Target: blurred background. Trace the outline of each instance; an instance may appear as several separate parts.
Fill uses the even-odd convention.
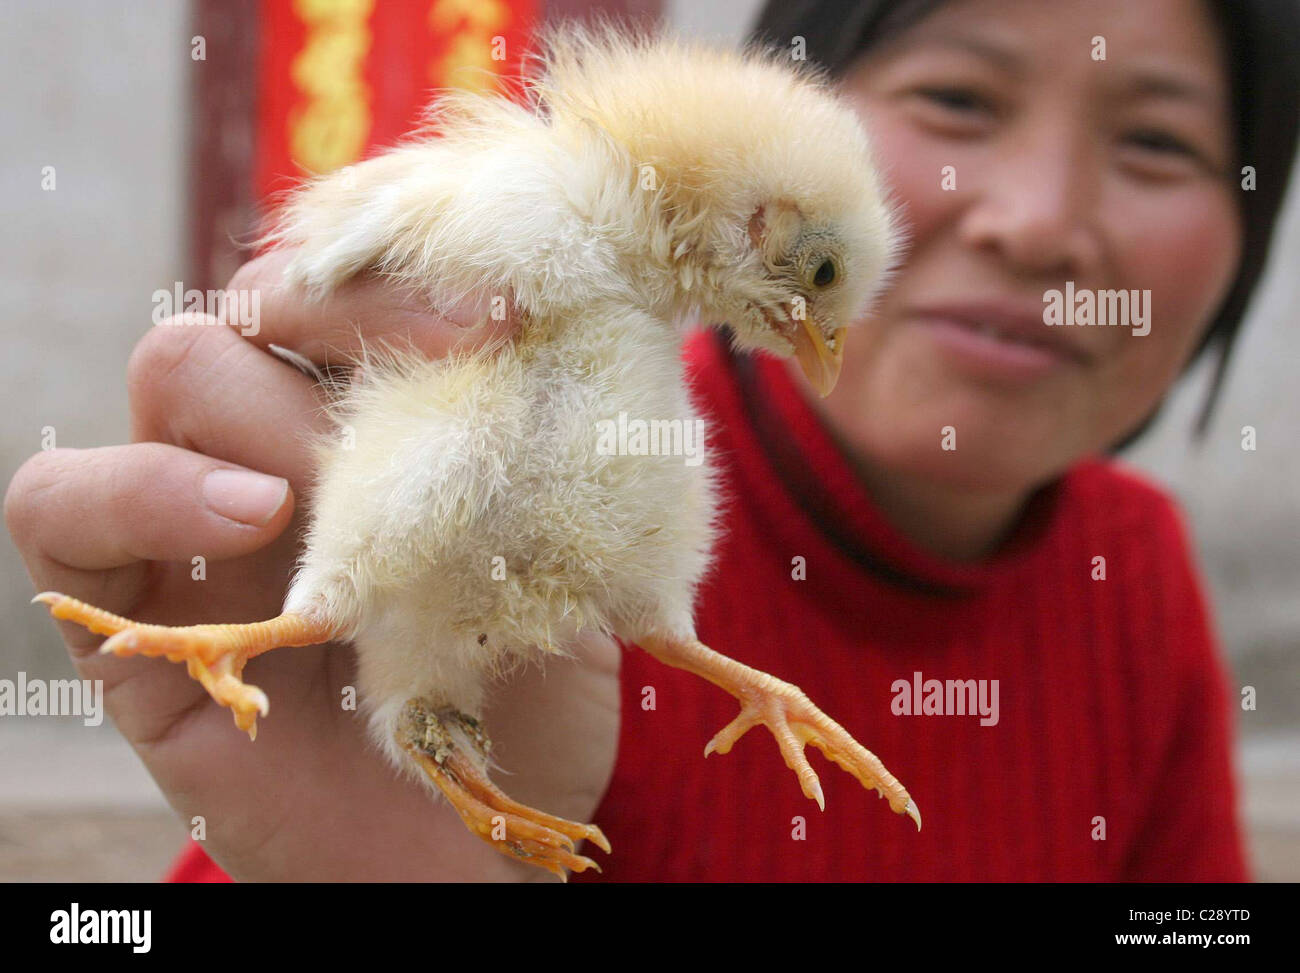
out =
[[[521,49],[530,23],[598,8],[626,16],[660,18],[688,32],[734,42],[745,34],[758,12],[758,0],[648,0],[593,4],[577,0],[145,0],[123,5],[84,0],[36,0],[0,5],[0,89],[6,110],[0,166],[0,302],[5,350],[0,359],[0,482],[6,483],[52,428],[60,448],[126,442],[128,426],[124,371],[131,348],[150,325],[155,289],[222,287],[242,258],[234,240],[247,234],[262,194],[288,186],[300,162],[321,170],[354,160],[367,146],[392,141],[415,117],[424,88],[474,82],[519,62],[481,63],[482,36],[504,35],[512,52]],[[1261,880],[1300,880],[1300,451],[1294,428],[1300,412],[1300,201],[1294,183],[1267,274],[1240,339],[1220,404],[1203,445],[1193,445],[1191,428],[1210,370],[1198,367],[1177,387],[1153,430],[1124,457],[1177,495],[1192,522],[1230,673],[1230,688],[1257,687],[1258,709],[1237,714],[1238,766],[1254,873]],[[74,719],[0,717],[0,880],[155,881],[181,846],[186,832],[110,722],[91,730]],[[0,678],[70,679],[74,674],[46,613],[28,605],[32,586],[8,536],[0,544],[0,609],[3,613]],[[1241,429],[1256,427],[1258,450],[1241,450]]]

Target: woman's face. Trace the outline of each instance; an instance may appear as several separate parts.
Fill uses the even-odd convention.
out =
[[[847,342],[844,377],[826,406],[857,447],[888,468],[984,491],[1032,488],[1078,458],[1111,445],[1145,418],[1178,375],[1234,279],[1241,246],[1229,84],[1214,25],[1200,0],[951,0],[864,59],[845,77],[844,88],[865,117],[909,242],[896,278],[870,319]],[[1079,293],[1121,290],[1138,293],[1118,325],[1047,326],[1045,291],[1061,291],[1063,306],[1069,283]],[[954,426],[956,450],[941,450],[941,429]],[[1109,318],[1125,311],[1101,296]]]

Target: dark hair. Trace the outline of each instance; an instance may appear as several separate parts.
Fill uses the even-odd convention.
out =
[[[1203,437],[1217,400],[1244,313],[1265,266],[1271,239],[1292,167],[1300,119],[1300,5],[1294,0],[1206,0],[1221,36],[1228,64],[1236,129],[1236,168],[1252,164],[1256,174],[1256,189],[1239,194],[1239,210],[1244,228],[1243,249],[1237,276],[1213,322],[1188,362],[1188,367],[1213,345],[1219,351],[1210,388],[1196,423],[1196,438]],[[864,51],[927,15],[946,0],[768,0],[752,35],[757,42],[788,47],[793,37],[804,37],[808,59],[840,78]],[[1164,398],[1150,416],[1112,449],[1119,450],[1141,436],[1157,416]]]

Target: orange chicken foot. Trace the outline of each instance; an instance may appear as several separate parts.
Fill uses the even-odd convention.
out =
[[[798,687],[740,663],[714,651],[697,640],[656,636],[638,640],[638,644],[662,663],[694,673],[734,695],[741,703],[741,713],[709,741],[704,750],[705,757],[714,752],[725,754],[751,728],[760,724],[767,726],[777,742],[786,765],[797,775],[803,794],[824,809],[824,796],[818,777],[803,752],[808,743],[858,779],[866,787],[887,798],[894,813],[907,814],[921,830],[921,814],[903,786],[871,751],[864,748],[842,727],[819,710]]]
[[[422,699],[409,700],[397,731],[397,742],[411,755],[455,809],[471,832],[501,853],[551,872],[567,882],[566,869],[577,872],[600,867],[591,859],[574,853],[576,840],[590,840],[608,854],[612,847],[598,827],[565,820],[517,803],[497,788],[480,767],[492,747],[479,721],[448,707],[438,708]]]
[[[277,647],[313,645],[328,641],[335,634],[321,622],[299,615],[285,614],[266,621],[248,624],[209,624],[175,627],[138,623],[56,592],[44,592],[32,599],[48,605],[53,618],[74,622],[97,634],[109,636],[98,651],[123,656],[164,657],[173,662],[185,661],[191,677],[199,681],[216,702],[231,709],[237,726],[256,740],[256,717],[268,715],[269,699],[261,689],[242,682],[242,673],[247,660]]]

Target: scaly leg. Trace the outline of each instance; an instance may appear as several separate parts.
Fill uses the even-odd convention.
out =
[[[609,854],[610,844],[598,827],[565,820],[522,805],[498,790],[480,766],[491,746],[479,722],[451,708],[437,708],[419,699],[409,700],[397,730],[397,740],[450,802],[470,831],[501,853],[547,870],[567,881],[566,869],[579,872],[599,867],[592,859],[574,854],[575,840],[590,840]],[[465,753],[466,745],[477,751],[477,756]]]
[[[817,775],[804,755],[804,747],[810,743],[882,797],[887,797],[894,813],[907,814],[921,828],[921,815],[905,788],[892,776],[877,757],[859,744],[846,730],[819,710],[798,687],[728,658],[697,641],[655,636],[638,640],[639,645],[665,664],[692,672],[732,694],[741,701],[741,714],[713,737],[705,747],[705,757],[715,751],[724,755],[753,726],[765,724],[776,739],[786,764],[798,777],[803,794],[824,808],[824,795]]]
[[[300,615],[284,614],[264,622],[245,624],[214,624],[174,627],[137,623],[56,592],[44,592],[32,599],[48,605],[53,618],[72,621],[97,634],[109,636],[98,651],[119,656],[162,656],[173,662],[186,661],[190,676],[200,682],[217,703],[232,709],[236,725],[256,739],[256,715],[267,716],[270,703],[262,689],[244,683],[241,678],[246,661],[277,647],[312,645],[326,642],[335,634],[323,623]]]

